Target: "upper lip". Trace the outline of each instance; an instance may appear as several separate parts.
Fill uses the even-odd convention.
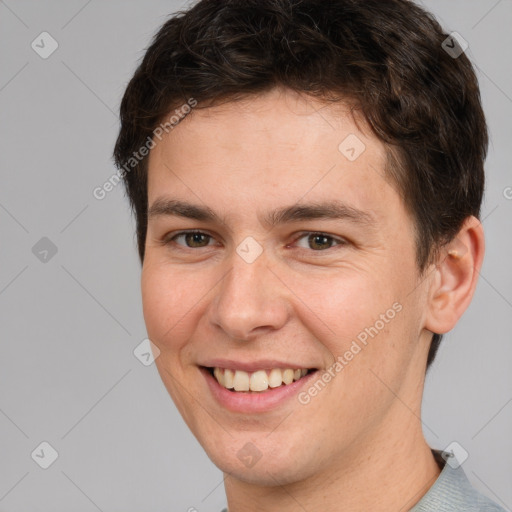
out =
[[[314,366],[306,364],[294,362],[288,362],[276,360],[264,359],[249,361],[237,361],[229,359],[211,359],[200,363],[200,366],[212,368],[218,367],[223,369],[240,370],[248,372],[254,372],[258,370],[268,370],[276,368],[285,369],[315,369]]]

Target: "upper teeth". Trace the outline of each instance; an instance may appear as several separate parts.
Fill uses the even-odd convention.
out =
[[[214,367],[214,376],[220,385],[228,389],[233,389],[236,391],[264,391],[270,388],[280,387],[283,383],[286,385],[298,380],[307,374],[308,369],[283,369],[275,368],[271,370],[260,370],[250,373],[240,370],[233,370]]]

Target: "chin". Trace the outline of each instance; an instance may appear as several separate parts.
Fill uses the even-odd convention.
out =
[[[218,438],[211,442],[201,443],[211,461],[223,472],[238,480],[251,484],[263,486],[272,486],[296,483],[309,477],[319,471],[321,463],[318,452],[314,453],[308,453],[316,450],[307,450],[304,443],[290,443],[290,437],[287,444],[277,436],[273,443],[266,433],[255,436],[253,432],[237,434],[232,437],[225,433],[221,443]]]

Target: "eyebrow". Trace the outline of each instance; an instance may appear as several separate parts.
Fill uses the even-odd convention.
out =
[[[323,202],[314,202],[306,204],[296,204],[276,209],[269,212],[260,220],[263,224],[273,227],[283,224],[295,222],[321,219],[342,220],[347,220],[354,223],[371,227],[376,224],[376,218],[368,212],[352,207],[338,200]],[[177,216],[200,221],[225,223],[224,219],[208,207],[168,198],[157,198],[152,204],[148,211],[148,220],[160,216]]]

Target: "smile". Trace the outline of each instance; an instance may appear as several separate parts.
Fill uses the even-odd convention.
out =
[[[216,367],[208,369],[219,384],[226,389],[236,392],[264,392],[271,388],[276,388],[289,385],[299,380],[307,375],[310,370],[305,368],[293,369],[289,368],[287,369],[275,368],[268,370],[263,369],[252,372],[248,372],[241,370],[235,370]]]

